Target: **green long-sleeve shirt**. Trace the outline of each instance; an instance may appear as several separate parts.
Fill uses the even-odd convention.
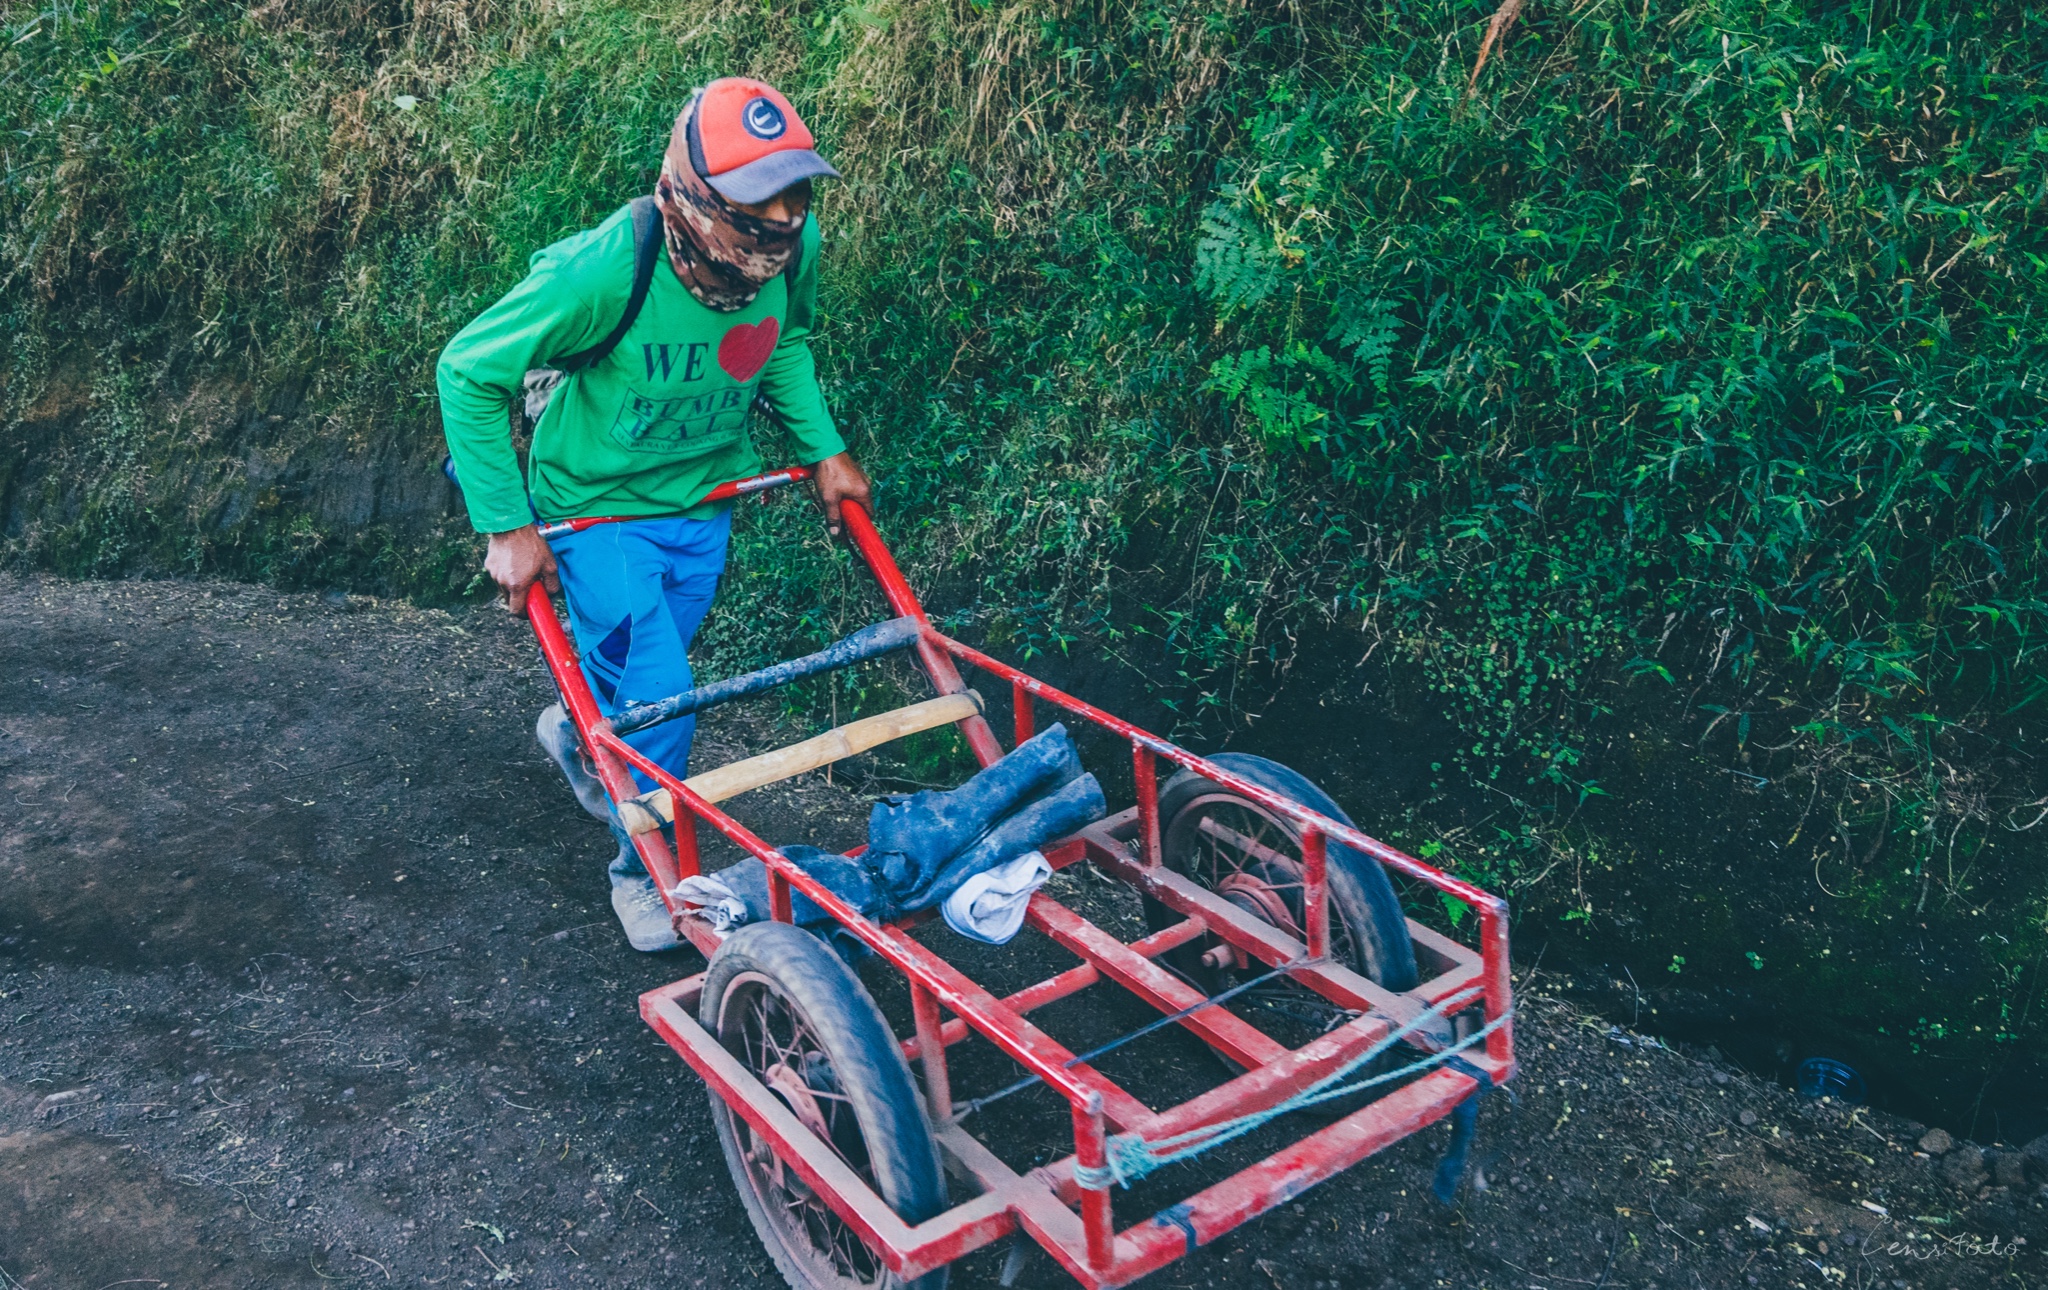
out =
[[[808,343],[814,320],[820,239],[815,218],[806,222],[795,283],[778,276],[745,309],[723,314],[696,301],[662,259],[634,325],[606,358],[560,383],[535,429],[525,486],[510,436],[509,401],[520,391],[524,373],[597,344],[618,324],[630,296],[634,254],[630,209],[623,208],[601,224],[535,252],[526,278],[463,329],[446,347],[436,369],[444,432],[472,522],[481,532],[500,532],[533,523],[526,490],[541,518],[716,514],[700,500],[713,486],[763,469],[748,433],[748,408],[758,388],[789,428],[799,462],[809,465],[846,449],[825,406]]]

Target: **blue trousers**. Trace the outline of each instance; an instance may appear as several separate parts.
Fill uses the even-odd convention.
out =
[[[727,556],[731,518],[729,510],[713,519],[663,518],[607,524],[551,539],[584,675],[606,716],[631,704],[664,698],[693,687],[687,650],[713,600]],[[685,777],[696,717],[684,715],[628,736],[626,742],[678,778]],[[654,788],[653,781],[635,769],[634,775],[642,792]]]

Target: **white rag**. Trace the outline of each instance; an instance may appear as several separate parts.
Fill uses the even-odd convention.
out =
[[[1021,930],[1030,897],[1050,878],[1053,869],[1041,852],[1033,850],[967,879],[944,903],[941,911],[947,924],[956,932],[971,939],[991,944],[1005,944]]]
[[[746,923],[749,917],[748,908],[722,880],[708,875],[697,875],[681,879],[670,895],[683,904],[702,907],[696,911],[718,932],[728,932]]]

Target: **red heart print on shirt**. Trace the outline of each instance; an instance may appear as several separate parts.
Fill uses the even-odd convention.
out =
[[[773,352],[779,338],[779,321],[771,315],[756,324],[738,324],[729,329],[719,344],[717,359],[720,366],[734,381],[744,384],[757,374]]]

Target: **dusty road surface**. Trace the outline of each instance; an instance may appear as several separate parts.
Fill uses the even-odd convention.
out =
[[[638,992],[700,969],[695,955],[638,956],[623,945],[606,903],[604,834],[580,814],[530,739],[545,683],[519,626],[494,610],[455,615],[209,583],[85,584],[0,577],[0,1284],[0,1288],[337,1286],[717,1287],[758,1283],[773,1275],[733,1195],[697,1082],[635,1017]],[[1444,1208],[1427,1191],[1447,1130],[1433,1129],[1154,1276],[1152,1286],[1316,1290],[1326,1287],[1958,1287],[2048,1285],[2048,1164],[1959,1145],[1942,1155],[1914,1149],[1922,1131],[1878,1113],[1806,1102],[1733,1069],[1612,1028],[1546,995],[1540,972],[1525,987],[1518,1099],[1488,1098],[1481,1120],[1483,1180]],[[742,798],[738,813],[772,841],[846,846],[860,838],[866,803],[841,773]],[[1043,1158],[1060,1140],[1058,1109],[1019,1095],[981,1125],[1015,1164]],[[1063,960],[1032,939],[971,954],[935,924],[930,941],[999,984],[1033,979]],[[1097,991],[1043,1016],[1076,1049],[1142,1015]],[[1219,1077],[1207,1056],[1177,1039],[1111,1075],[1165,1086]],[[699,765],[793,737],[740,711],[706,724]],[[1113,926],[1137,927],[1136,904],[1114,887],[1062,874],[1064,894]],[[967,1045],[956,1073],[957,1096],[1015,1072],[983,1046]],[[1187,1192],[1196,1174],[1166,1171],[1118,1204],[1133,1217]],[[957,1265],[955,1286],[995,1285],[1000,1249]],[[1072,1284],[1037,1260],[1022,1285]],[[870,972],[886,1009],[902,1000]]]

